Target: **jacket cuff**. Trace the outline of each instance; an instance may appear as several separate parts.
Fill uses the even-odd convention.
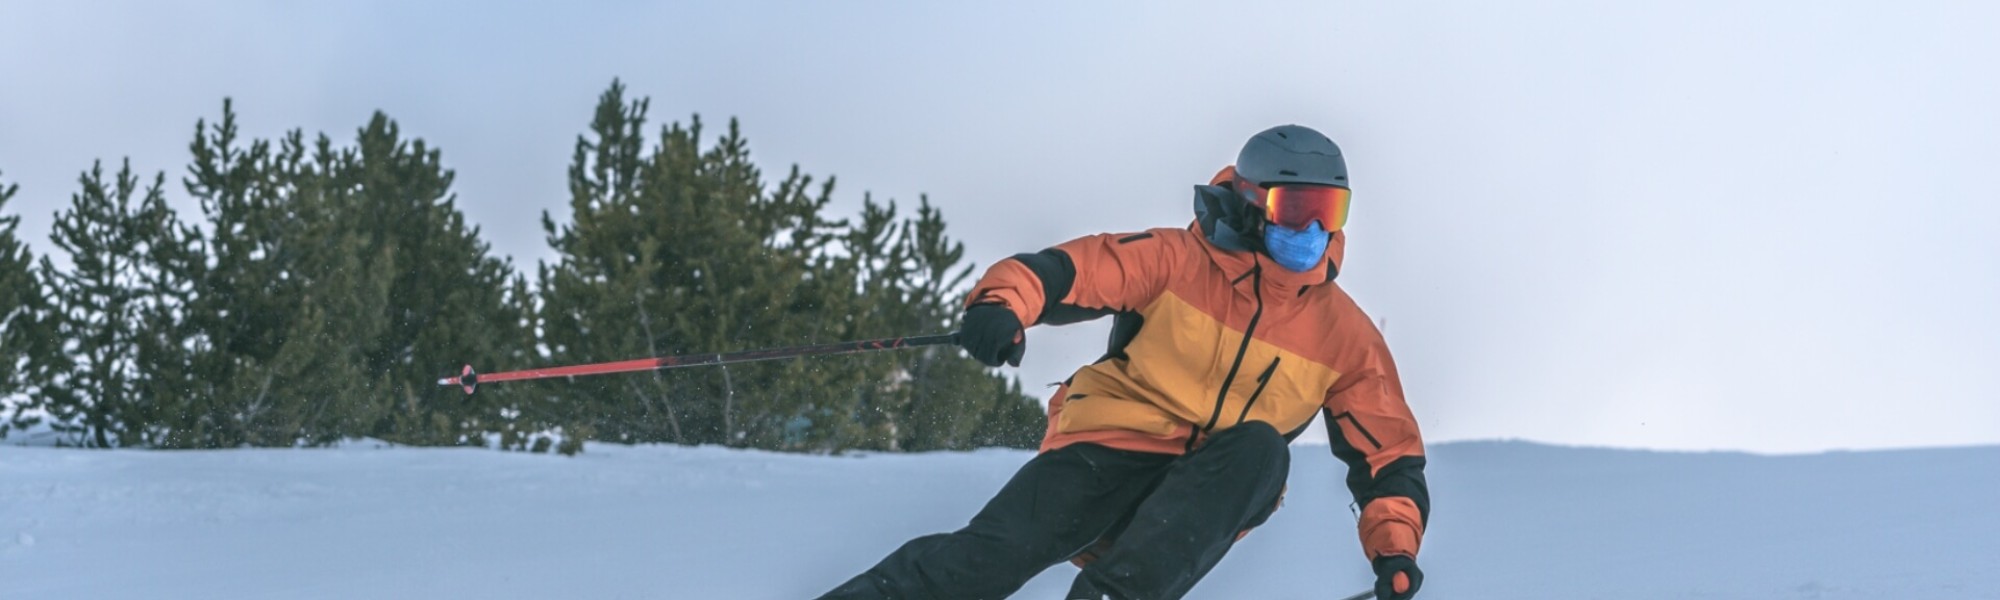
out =
[[[1010,258],[996,262],[974,286],[974,293],[967,296],[966,306],[991,303],[1002,305],[1014,312],[1024,328],[1036,324],[1045,302],[1039,279],[1020,261]]]
[[[1359,525],[1359,535],[1366,557],[1371,561],[1386,555],[1402,555],[1416,557],[1420,549],[1423,532],[1421,516],[1414,502],[1407,498],[1399,497],[1382,497],[1372,501],[1363,510]]]

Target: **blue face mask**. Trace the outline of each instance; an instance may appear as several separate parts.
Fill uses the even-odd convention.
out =
[[[1268,253],[1280,266],[1295,272],[1307,272],[1318,266],[1324,259],[1330,237],[1318,222],[1314,220],[1303,230],[1294,230],[1271,223],[1264,228],[1264,244]]]

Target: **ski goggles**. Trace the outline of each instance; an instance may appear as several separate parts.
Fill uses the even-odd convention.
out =
[[[1352,191],[1345,187],[1298,184],[1279,184],[1267,187],[1238,178],[1235,183],[1237,190],[1247,200],[1263,208],[1268,222],[1292,229],[1303,229],[1316,220],[1328,232],[1340,230],[1348,218]]]

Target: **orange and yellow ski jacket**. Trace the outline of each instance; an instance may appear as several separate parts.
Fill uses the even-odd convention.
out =
[[[1115,314],[1110,352],[1101,360],[1078,370],[1051,398],[1043,452],[1083,441],[1133,451],[1180,454],[1197,447],[1207,435],[1250,421],[1262,421],[1293,438],[1322,413],[1335,454],[1349,467],[1347,483],[1362,511],[1358,531],[1367,557],[1417,554],[1429,511],[1422,441],[1385,342],[1367,315],[1332,281],[1343,253],[1344,233],[1335,232],[1326,261],[1307,273],[1285,270],[1260,252],[1226,250],[1211,241],[1199,220],[1188,228],[1087,236],[1035,253],[1018,255],[994,264],[975,285],[967,303],[998,303],[1012,310],[1023,324],[1065,324]],[[1228,193],[1216,188],[1197,193]]]

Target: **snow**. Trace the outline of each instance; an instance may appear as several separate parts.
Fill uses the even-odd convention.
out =
[[[418,449],[356,442],[336,449],[189,451],[104,451],[0,445],[0,598],[810,598],[858,572],[909,537],[958,527],[1031,455],[1018,451],[808,456],[712,448],[593,445],[577,458],[471,449]],[[1751,599],[2000,598],[2000,446],[1771,456],[1724,453],[1664,453],[1545,446],[1521,442],[1469,442],[1434,446],[1429,470],[1436,510],[1424,554],[1427,600],[1536,598]],[[1190,598],[1334,599],[1369,587],[1338,463],[1323,446],[1296,446],[1290,499],[1272,521],[1243,541]],[[1029,584],[1016,598],[1059,598],[1075,569],[1060,564]]]

